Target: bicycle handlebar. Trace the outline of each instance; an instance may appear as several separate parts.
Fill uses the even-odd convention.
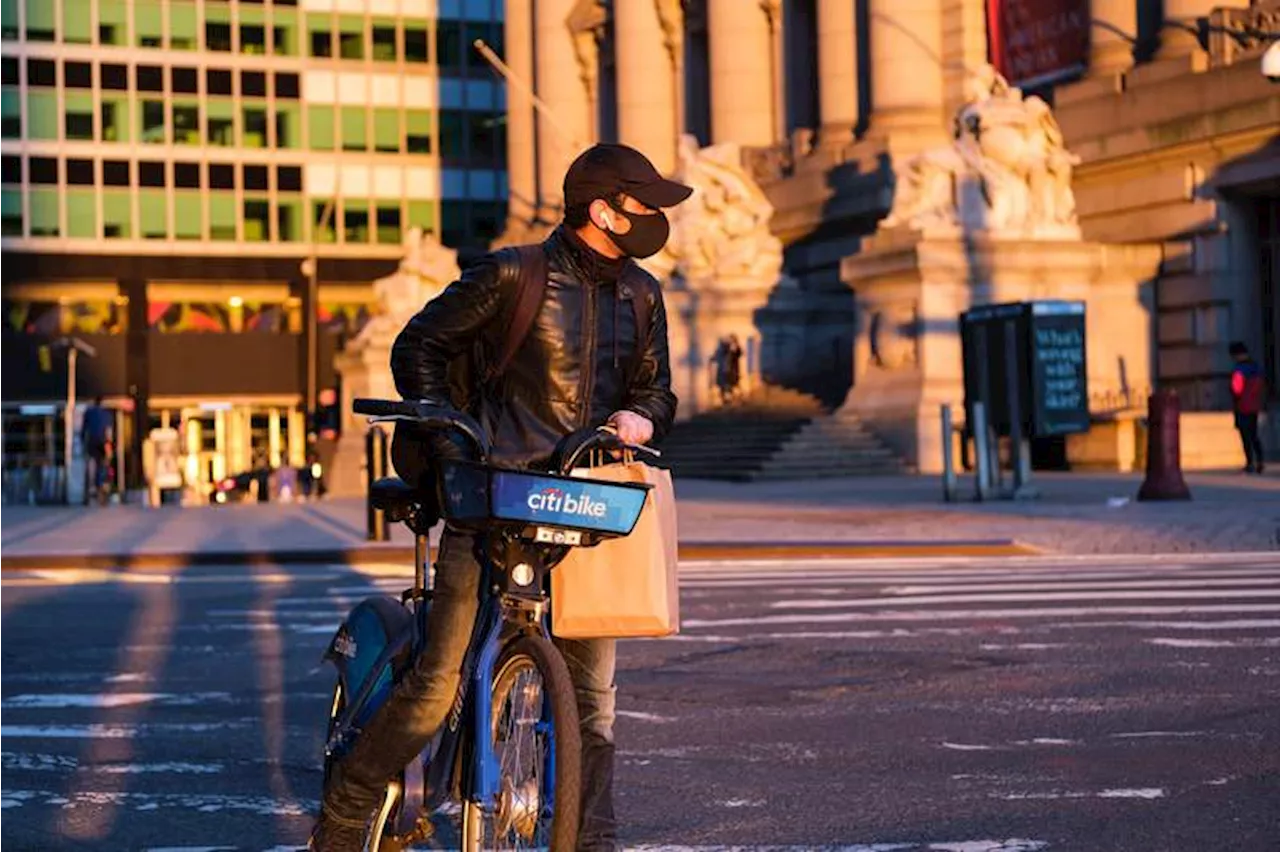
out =
[[[623,442],[612,428],[607,426],[573,433],[561,440],[553,456],[553,468],[567,476],[587,453],[594,450],[602,450],[608,452],[617,452],[621,451],[642,452],[658,455],[656,450]]]
[[[487,462],[490,451],[490,443],[482,428],[472,417],[434,400],[388,400],[360,398],[354,400],[352,406],[354,413],[380,419],[407,422],[429,430],[442,431],[452,430],[457,432],[470,441],[477,451],[481,461]]]

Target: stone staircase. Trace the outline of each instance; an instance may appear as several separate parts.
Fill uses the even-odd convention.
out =
[[[829,413],[819,400],[804,393],[766,385],[734,403],[700,414],[677,425],[659,447],[664,454],[657,463],[672,470],[675,477],[738,481],[796,479],[900,472],[903,468],[894,455],[851,415]]]

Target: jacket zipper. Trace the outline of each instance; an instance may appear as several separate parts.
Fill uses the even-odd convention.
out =
[[[595,355],[597,331],[595,295],[596,287],[595,283],[586,282],[582,284],[583,298],[583,315],[584,333],[582,356],[582,371],[580,395],[581,405],[579,416],[579,428],[586,428],[589,424],[591,408],[591,400],[594,378]]]

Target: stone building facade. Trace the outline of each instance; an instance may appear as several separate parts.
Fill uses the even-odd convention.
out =
[[[685,137],[703,146],[737,145],[743,172],[773,207],[768,226],[783,248],[782,270],[753,308],[748,364],[761,379],[809,391],[837,408],[873,367],[857,336],[866,331],[857,289],[841,270],[879,243],[905,166],[913,156],[952,143],[955,117],[972,98],[972,79],[1005,45],[987,17],[1003,5],[969,0],[506,0],[506,52],[515,76],[530,82],[545,111],[512,89],[509,104],[510,215],[506,240],[524,239],[556,221],[563,170],[579,148],[595,140],[619,140],[644,150],[662,170],[680,172]],[[1280,89],[1261,75],[1258,58],[1280,29],[1280,4],[1274,0],[1096,0],[1056,4],[1088,32],[1078,68],[1022,86],[1051,106],[1066,150],[1075,156],[1071,180],[1080,240],[1125,260],[1138,313],[1125,312],[1125,324],[1090,326],[1090,334],[1148,340],[1149,354],[1090,402],[1101,422],[1140,410],[1151,386],[1175,387],[1192,416],[1183,427],[1189,445],[1230,442],[1227,343],[1243,339],[1264,365],[1273,396],[1280,387],[1280,293],[1275,260],[1280,233]],[[894,326],[923,353],[928,336],[947,333],[912,315]],[[898,447],[909,460],[930,466],[910,439]]]

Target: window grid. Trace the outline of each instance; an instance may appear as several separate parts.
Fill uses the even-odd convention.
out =
[[[302,74],[303,69],[328,66],[345,73],[429,70],[437,61],[437,21],[332,12],[310,13],[299,7],[232,3],[216,8],[198,0],[166,0],[154,3],[160,14],[158,34],[153,19],[142,16],[152,6],[135,0],[112,5],[101,0],[36,0],[50,7],[53,42],[105,48],[107,53],[92,54],[91,123],[94,142],[105,142],[110,128],[121,151],[107,149],[93,158],[96,178],[94,212],[98,237],[105,236],[105,192],[121,192],[123,188],[103,189],[102,159],[126,159],[130,164],[128,227],[135,239],[143,239],[144,221],[155,222],[157,189],[138,186],[137,167],[141,161],[163,160],[168,178],[164,190],[167,240],[175,240],[175,193],[181,193],[173,181],[174,157],[203,157],[212,148],[241,158],[245,153],[245,105],[266,110],[264,157],[281,162],[265,152],[295,152],[301,168],[314,161],[308,106],[320,105],[300,98],[277,98],[274,72]],[[422,138],[420,111],[403,102],[393,107],[363,107],[363,145],[359,151],[339,153],[346,146],[341,104],[328,104],[334,110],[334,153],[319,160],[364,165],[384,157],[440,160],[440,111],[427,111],[429,150],[409,137]],[[233,73],[232,115],[233,149],[215,146],[209,132],[208,68],[217,66],[222,51],[207,51],[207,23],[230,24],[230,52],[242,56],[273,56],[291,63],[286,66],[263,62],[268,81],[264,98],[245,98],[239,73]],[[384,244],[390,234],[428,221],[438,234],[442,226],[442,199],[379,198],[351,198],[352,207],[368,211],[362,244]],[[196,67],[198,119],[192,129],[190,146],[176,147],[175,101],[170,70],[175,67]],[[280,211],[310,195],[280,190],[275,169],[271,169],[266,196],[270,202],[267,240],[281,242]],[[57,85],[53,92],[57,129],[50,141],[86,144],[67,139],[67,93],[63,61],[55,61]],[[163,105],[163,126],[155,129],[164,142],[148,151],[143,141],[144,102],[158,99]],[[307,39],[313,21],[323,22],[333,39],[332,57],[310,60]],[[26,64],[20,64],[16,102],[24,138],[32,126]],[[160,65],[164,79],[164,93],[141,93],[135,84],[138,66]],[[127,66],[128,90],[104,90],[101,69],[107,64]],[[58,187],[59,229],[64,239],[69,230],[66,185]],[[311,216],[287,223],[294,242],[310,239]],[[32,0],[18,0],[17,41],[27,41],[26,13]],[[68,27],[66,16],[82,6],[88,13],[88,30]],[[245,26],[262,27],[260,48],[246,54]],[[209,187],[201,188],[203,237],[209,238]],[[358,23],[359,47],[346,50],[354,58],[344,59],[340,35],[356,33]],[[235,209],[243,214],[245,196],[241,180],[236,179]],[[23,192],[23,230],[30,233],[29,192]],[[244,239],[244,215],[237,215],[237,240]],[[346,196],[339,198],[335,226],[344,214]],[[392,120],[397,128],[393,142],[385,129]],[[468,162],[468,166],[490,165],[500,170],[501,163]],[[150,199],[147,216],[143,211],[143,197]],[[346,228],[335,228],[340,243]],[[139,53],[154,50],[154,60]],[[144,38],[150,46],[138,48]]]

